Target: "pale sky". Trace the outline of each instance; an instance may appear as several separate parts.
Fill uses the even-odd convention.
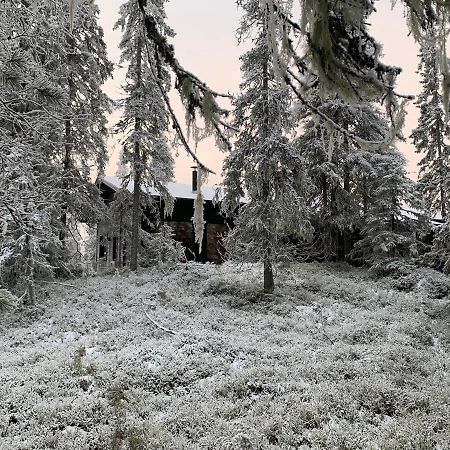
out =
[[[168,22],[177,34],[173,41],[178,59],[184,67],[197,75],[216,91],[237,93],[240,80],[239,56],[245,50],[237,45],[235,36],[240,14],[234,0],[170,0],[167,5]],[[384,54],[383,62],[402,67],[404,72],[399,76],[397,91],[406,94],[418,95],[420,88],[419,77],[416,73],[418,60],[418,46],[408,34],[402,7],[397,5],[392,11],[391,0],[380,0],[375,2],[377,13],[371,16],[372,34],[383,44]],[[97,0],[100,10],[100,23],[104,30],[110,59],[115,63],[119,62],[120,52],[118,48],[120,37],[120,30],[113,31],[113,26],[118,17],[118,9],[123,0]],[[199,144],[197,152],[202,162],[215,171],[217,175],[210,175],[208,181],[210,185],[220,182],[224,154],[214,146],[214,140],[210,139]],[[176,158],[175,179],[181,183],[190,183],[192,161],[180,147],[180,154]],[[117,68],[114,74],[114,79],[106,82],[105,91],[116,100],[121,94],[120,86],[124,81],[125,69]],[[408,168],[411,178],[416,178],[418,155],[414,153],[414,147],[409,140],[405,143],[400,143],[399,147],[408,159]],[[107,175],[115,175],[120,144],[116,136],[109,140],[111,161],[107,169]],[[417,108],[410,104],[403,135],[408,136],[417,123],[418,115]],[[183,114],[176,95],[173,97],[181,122]],[[110,117],[110,125],[115,124],[120,116],[118,111]]]

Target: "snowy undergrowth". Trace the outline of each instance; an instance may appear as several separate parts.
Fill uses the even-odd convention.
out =
[[[73,287],[56,285],[44,287],[40,293],[41,314],[27,315],[9,311],[0,322],[0,450],[41,449],[105,450],[112,449],[340,449],[425,450],[450,448],[450,386],[448,381],[450,321],[438,314],[449,298],[430,294],[433,277],[419,271],[406,290],[399,290],[399,278],[374,281],[361,270],[340,266],[314,264],[297,266],[279,274],[276,295],[263,297],[260,287],[261,272],[253,266],[226,266],[194,265],[153,269],[137,274],[115,275],[78,280]],[[152,320],[176,333],[172,334],[157,327]]]

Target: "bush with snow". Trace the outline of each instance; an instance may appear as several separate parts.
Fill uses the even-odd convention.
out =
[[[5,289],[0,289],[0,313],[2,313],[13,308],[17,303],[18,301],[17,297],[12,294],[12,293]]]

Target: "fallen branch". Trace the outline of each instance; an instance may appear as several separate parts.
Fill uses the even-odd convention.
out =
[[[43,283],[59,285],[67,287],[76,288],[78,288],[74,285],[73,285],[65,283],[57,282],[52,282],[43,280],[39,280]]]
[[[150,320],[152,324],[163,331],[164,331],[170,334],[174,335],[178,334],[176,332],[169,329],[160,324],[156,321],[145,311],[144,306],[146,305],[142,301],[143,311],[148,320]]]

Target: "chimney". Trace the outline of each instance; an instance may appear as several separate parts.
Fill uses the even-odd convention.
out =
[[[194,167],[190,167],[193,169],[192,174],[192,190],[193,192],[197,192],[198,186],[198,175],[197,168],[196,166],[192,166]]]

